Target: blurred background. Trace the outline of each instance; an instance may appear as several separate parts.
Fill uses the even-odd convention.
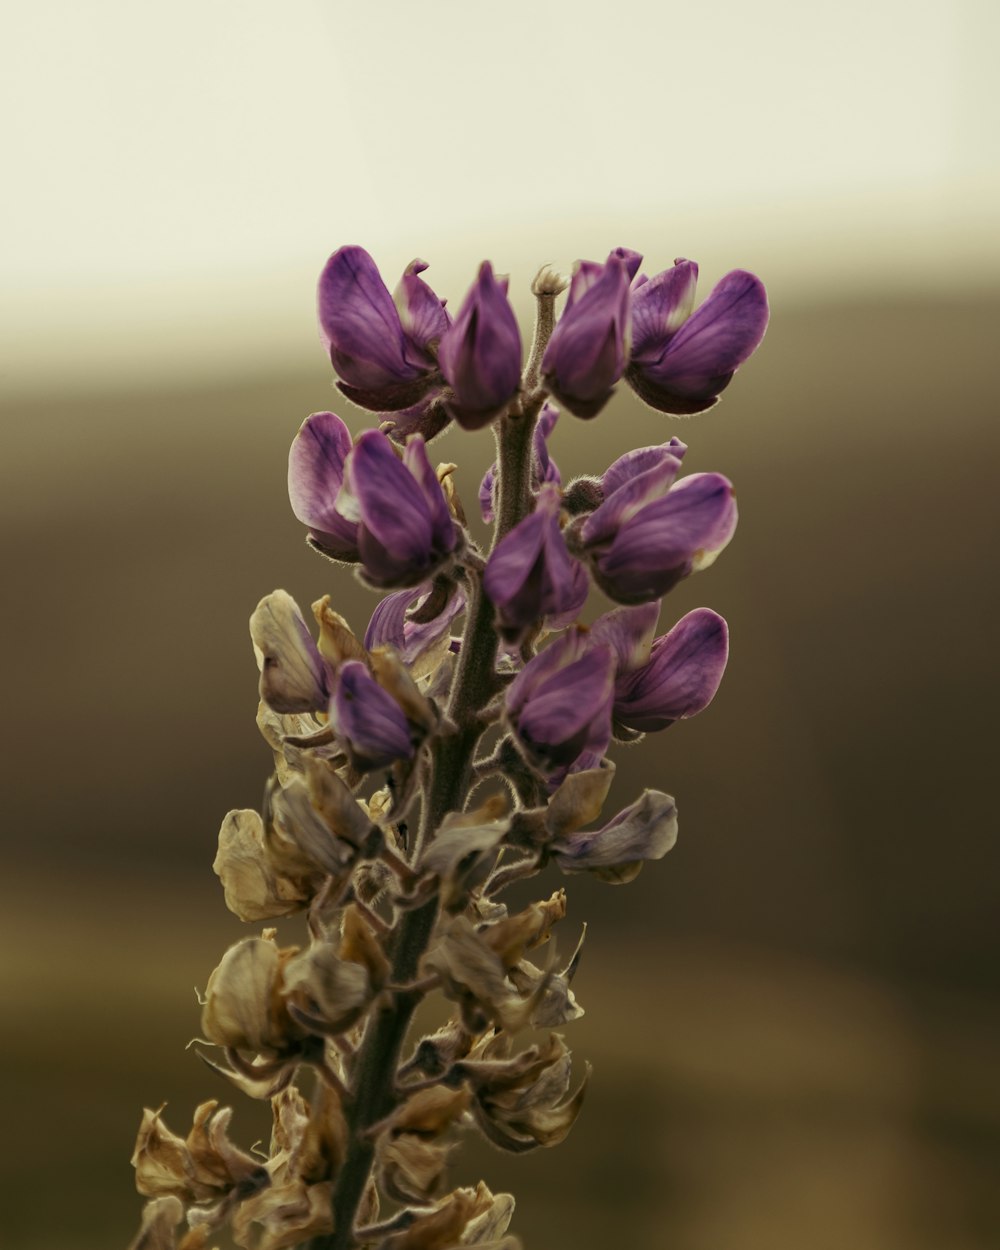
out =
[[[236,1134],[247,1144],[263,1132],[259,1113],[183,1049],[199,1027],[195,995],[228,943],[244,935],[209,868],[225,810],[259,804],[270,756],[255,731],[256,673],[245,622],[260,596],[281,585],[306,605],[326,591],[361,631],[376,600],[307,550],[284,495],[286,447],[308,412],[333,406],[359,430],[368,419],[335,396],[313,323],[313,282],[328,253],[345,241],[366,245],[392,285],[413,255],[430,261],[430,282],[456,306],[484,255],[505,273],[526,327],[533,271],[630,245],[655,273],[681,254],[701,262],[702,293],[734,266],[760,272],[773,300],[769,336],[712,413],[680,423],[644,409],[624,391],[595,423],[563,417],[553,447],[565,475],[600,470],[624,449],[681,435],[691,469],[727,472],[740,492],[741,529],[717,565],[671,594],[661,624],[704,602],[731,621],[731,669],[710,711],[618,755],[617,807],[648,783],[678,796],[679,846],[626,891],[572,878],[569,926],[591,923],[570,1044],[596,1068],[584,1113],[564,1147],[515,1160],[474,1147],[455,1177],[514,1189],[526,1248],[632,1246],[679,1250],[984,1250],[998,1243],[1000,976],[996,786],[997,339],[1000,328],[1000,108],[993,74],[1000,10],[988,0],[847,0],[826,9],[785,0],[687,5],[510,0],[506,4],[229,0],[148,5],[39,0],[9,10],[2,47],[5,192],[0,510],[6,588],[2,1007],[4,1245],[16,1250],[102,1250],[127,1244],[140,1213],[128,1161],[141,1108],[169,1101],[168,1122],[181,1129],[203,1097],[233,1098]],[[492,447],[486,432],[444,436],[437,458],[456,460],[469,510]]]

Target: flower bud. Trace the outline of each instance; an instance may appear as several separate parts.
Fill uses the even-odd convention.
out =
[[[521,343],[517,321],[507,297],[507,279],[495,279],[490,262],[485,261],[453,324],[442,336],[439,351],[440,368],[454,395],[445,401],[451,414],[465,429],[478,429],[490,423],[516,395],[520,385]]]
[[[209,978],[202,1015],[202,1029],[208,1039],[221,1046],[264,1054],[280,1054],[286,1050],[291,1039],[300,1035],[289,1019],[280,999],[281,970],[284,960],[295,951],[281,952],[271,938],[247,938],[231,946]]]
[[[335,690],[329,706],[330,723],[336,733],[350,744],[355,766],[362,772],[384,767],[397,760],[411,758],[415,751],[406,716],[395,700],[378,685],[363,663],[349,660],[339,671]]]

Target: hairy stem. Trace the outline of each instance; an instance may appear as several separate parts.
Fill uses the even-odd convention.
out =
[[[349,1139],[347,1155],[337,1177],[332,1203],[334,1232],[311,1239],[307,1250],[348,1250],[355,1245],[354,1221],[371,1172],[376,1147],[367,1131],[391,1112],[395,1098],[395,1076],[405,1036],[421,994],[398,993],[383,1004],[369,1025],[350,1074],[352,1103],[346,1108]],[[460,810],[471,783],[473,758],[484,725],[478,715],[497,691],[495,672],[498,639],[492,623],[492,608],[476,576],[470,578],[468,615],[447,714],[456,731],[435,742],[431,778],[413,855],[415,860],[449,811]],[[531,500],[532,435],[542,397],[532,397],[532,401],[497,422],[499,499],[493,545],[529,512]],[[413,982],[437,919],[438,901],[436,896],[422,906],[402,915],[392,941],[391,980],[397,986]]]

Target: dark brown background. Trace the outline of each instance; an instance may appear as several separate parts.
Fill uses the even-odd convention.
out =
[[[456,1175],[517,1192],[516,1229],[530,1247],[670,1246],[671,1250],[984,1250],[996,1244],[1000,1111],[995,747],[997,506],[996,299],[939,293],[878,301],[778,299],[768,339],[714,412],[678,426],[622,397],[594,424],[563,419],[553,447],[565,473],[598,470],[625,448],[680,433],[690,444],[688,468],[726,471],[736,482],[742,515],[736,539],[714,568],[683,585],[667,600],[662,624],[704,602],[730,619],[732,664],[716,704],[702,717],[619,754],[618,806],[648,783],[675,793],[682,817],[679,846],[626,890],[570,879],[570,930],[587,918],[591,934],[577,989],[588,1016],[568,1032],[576,1054],[596,1065],[589,1101],[567,1145],[514,1161],[477,1147]],[[305,605],[327,590],[360,630],[375,600],[306,550],[283,493],[286,446],[304,414],[334,403],[319,352],[312,374],[233,377],[148,391],[72,394],[68,385],[6,407],[2,506],[5,613],[4,957],[3,1244],[23,1250],[103,1250],[126,1243],[140,1210],[127,1161],[141,1107],[169,1100],[168,1120],[181,1128],[202,1097],[234,1099],[236,1133],[248,1142],[262,1131],[256,1111],[183,1050],[199,1026],[195,995],[227,943],[242,935],[210,870],[217,827],[227,808],[258,804],[269,758],[253,727],[256,675],[245,622],[261,594],[283,585]],[[469,508],[491,447],[484,435],[447,437],[438,456],[458,460]]]

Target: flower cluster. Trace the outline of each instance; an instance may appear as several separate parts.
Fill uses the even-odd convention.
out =
[[[341,393],[380,419],[357,436],[330,410],[308,416],[292,442],[288,468],[289,502],[312,547],[381,595],[364,630],[355,631],[325,596],[312,605],[313,625],[284,590],[263,597],[249,620],[259,671],[259,727],[274,757],[262,807],[225,816],[214,866],[230,910],[250,924],[305,913],[307,940],[282,945],[273,926],[232,946],[206,981],[201,1024],[206,1061],[242,1092],[272,1104],[273,1138],[259,1157],[232,1144],[229,1110],[204,1102],[184,1137],[147,1110],[133,1156],[139,1190],[149,1199],[133,1250],[203,1250],[224,1226],[245,1250],[348,1250],[361,1244],[385,1250],[511,1249],[512,1198],[484,1185],[447,1191],[446,1169],[459,1132],[476,1130],[502,1149],[519,1152],[555,1145],[570,1131],[586,1091],[559,1030],[583,1014],[572,987],[583,939],[564,963],[551,952],[568,904],[563,888],[514,911],[501,898],[511,884],[550,870],[624,883],[673,847],[678,828],[674,798],[652,789],[602,818],[616,770],[608,749],[701,712],[713,699],[727,663],[728,629],[717,612],[698,607],[658,633],[663,597],[682,579],[708,566],[732,539],[738,516],[731,482],[716,472],[683,473],[687,447],[676,438],[623,454],[600,474],[565,483],[549,447],[561,412],[592,419],[622,381],[658,411],[689,414],[710,407],[763,337],[768,314],[763,286],[751,273],[730,272],[695,310],[696,264],[683,260],[647,279],[638,252],[616,247],[604,262],[579,261],[569,282],[544,269],[536,279],[537,325],[526,363],[506,284],[485,261],[454,319],[412,262],[391,296],[368,253],[352,245],[333,254],[319,279],[319,318]],[[426,446],[451,421],[470,431],[493,425],[498,456],[483,478],[478,506],[493,536],[480,544],[454,487],[452,464],[434,465]],[[435,989],[453,1005],[452,1018],[436,1032],[407,1040],[415,1007]],[[583,622],[595,588],[615,606]],[[543,1030],[543,1039],[517,1045],[527,1029]]]

